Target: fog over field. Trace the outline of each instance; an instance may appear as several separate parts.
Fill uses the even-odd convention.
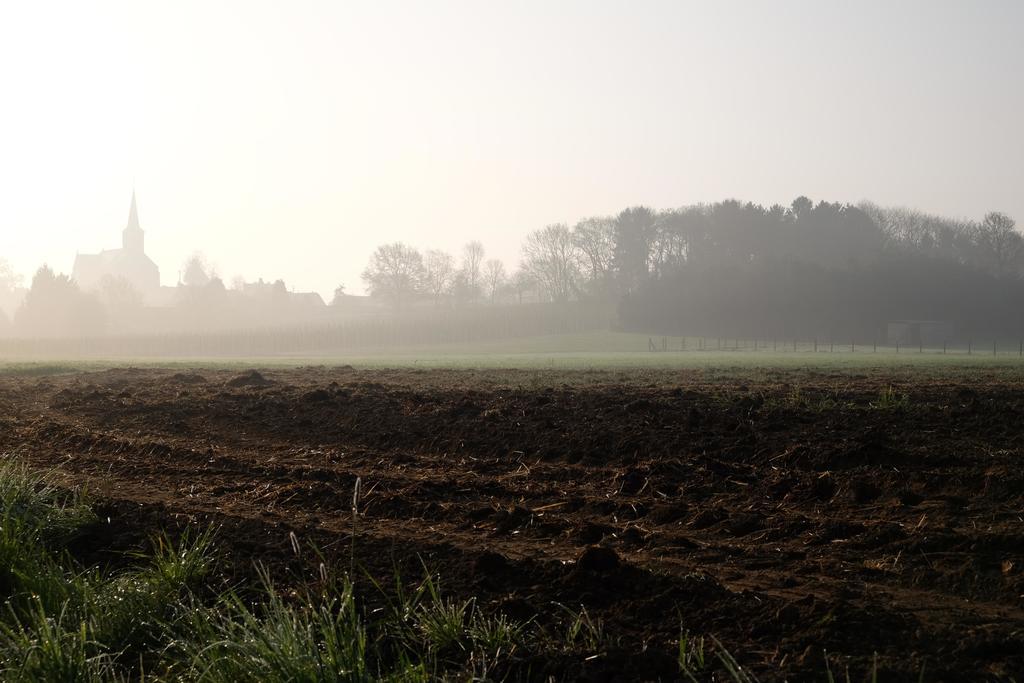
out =
[[[586,331],[939,346],[981,339],[1011,343],[1024,335],[1024,248],[1016,221],[1023,213],[1021,174],[1024,49],[1014,32],[1024,18],[1019,2],[925,2],[837,4],[806,2],[331,3],[11,4],[0,10],[0,56],[5,68],[0,169],[0,337],[17,340],[240,335],[254,354],[473,341]],[[245,350],[222,339],[211,351]],[[303,329],[303,344],[281,335]],[[160,348],[185,351],[180,340]]]

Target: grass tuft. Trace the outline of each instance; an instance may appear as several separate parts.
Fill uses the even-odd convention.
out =
[[[894,411],[907,409],[910,405],[909,396],[904,393],[900,393],[891,385],[879,391],[879,396],[877,400],[870,403],[871,407],[877,410],[890,410]]]
[[[265,570],[260,570],[264,602],[258,609],[249,605],[235,592],[228,592],[213,607],[194,611],[189,636],[175,643],[186,662],[185,678],[211,682],[250,680],[267,681],[341,681],[366,680],[371,677],[367,664],[367,635],[356,610],[350,583],[343,584],[321,602],[306,598],[297,604],[290,604],[275,588]]]

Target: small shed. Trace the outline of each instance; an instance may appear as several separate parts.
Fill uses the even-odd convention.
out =
[[[940,347],[952,338],[954,332],[952,322],[937,320],[900,320],[887,323],[887,343],[890,345]]]

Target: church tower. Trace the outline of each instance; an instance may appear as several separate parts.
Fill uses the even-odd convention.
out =
[[[139,224],[135,193],[133,189],[129,218],[127,226],[123,231],[122,238],[122,247],[127,252],[131,252],[140,254],[144,254],[144,233]]]
[[[97,254],[76,254],[73,270],[73,278],[84,291],[100,289],[103,285],[103,280],[108,277],[119,278],[127,281],[143,296],[143,300],[151,303],[159,297],[161,286],[158,266],[144,253],[144,233],[139,223],[135,194],[133,190],[127,226],[122,230],[122,248],[105,250]]]

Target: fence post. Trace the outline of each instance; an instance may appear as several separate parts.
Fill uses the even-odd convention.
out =
[[[813,343],[813,351],[816,353],[818,350],[818,345],[817,340],[818,339],[814,338]]]
[[[996,342],[994,339],[993,344],[993,356],[996,356]]]
[[[969,339],[968,344],[968,355],[971,355],[972,353],[972,340]]]

